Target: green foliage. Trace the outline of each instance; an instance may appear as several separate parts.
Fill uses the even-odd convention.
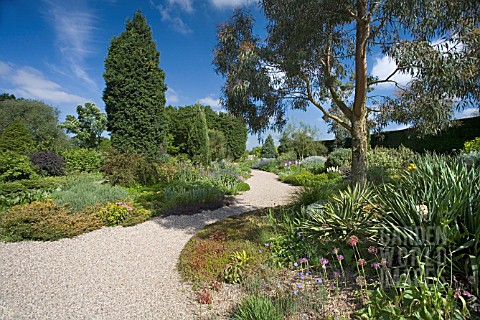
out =
[[[278,154],[277,153],[272,136],[270,135],[269,135],[262,146],[262,148],[260,156],[263,158],[276,158]]]
[[[220,207],[225,194],[218,188],[207,184],[197,183],[179,183],[170,185],[163,189],[160,203],[158,204],[162,213],[167,214],[180,209],[183,207],[195,207],[203,205],[210,205],[219,204]]]
[[[480,151],[480,137],[478,137],[473,140],[467,141],[464,143],[464,147],[461,152],[467,154],[472,152],[473,151]]]
[[[65,162],[63,158],[53,151],[41,151],[34,153],[30,156],[30,160],[37,170],[38,173],[42,175],[53,176],[57,176],[65,174]]]
[[[102,183],[101,176],[95,175],[82,175],[78,176],[74,176],[70,182],[61,187],[61,189],[53,193],[52,197],[55,203],[62,205],[68,205],[69,210],[77,213],[81,213],[85,207],[98,205],[102,206],[110,202],[115,202],[120,200],[124,201],[129,199],[128,192],[123,188]]]
[[[283,310],[279,306],[274,303],[270,297],[266,296],[258,295],[250,296],[243,300],[239,305],[235,311],[231,319],[236,320],[284,320]]]
[[[469,167],[479,168],[480,166],[480,151],[473,151],[469,153],[463,153],[459,155],[458,160],[462,163],[466,164]]]
[[[391,292],[386,292],[380,287],[373,291],[364,308],[358,311],[359,318],[364,319],[415,319],[419,320],[428,319],[469,319],[469,313],[465,299],[460,295],[455,299],[455,289],[439,280],[441,276],[440,272],[436,277],[427,277],[425,267],[425,263],[420,263],[419,272],[413,280],[408,274],[403,274]]]
[[[187,145],[187,151],[194,163],[200,163],[204,165],[208,165],[211,160],[210,147],[210,143],[208,134],[208,130],[206,120],[205,113],[202,107],[198,105],[195,106],[194,117],[190,126],[188,134]]]
[[[325,168],[326,158],[322,156],[311,156],[306,158],[301,162],[301,166],[314,174],[318,174],[324,171]]]
[[[58,178],[47,178],[39,177],[35,179],[20,180],[9,182],[4,182],[0,184],[0,210],[9,208],[14,205],[27,204],[36,201],[42,201],[50,195],[55,189],[59,187],[61,183]]]
[[[100,152],[93,149],[81,148],[70,148],[65,150],[61,153],[65,161],[67,173],[92,172],[98,172],[103,163],[105,156]]]
[[[65,129],[69,133],[75,134],[74,140],[79,147],[90,148],[95,148],[100,145],[102,133],[107,129],[107,118],[105,113],[101,113],[99,109],[92,102],[86,102],[85,107],[78,105],[76,109],[78,116],[78,118],[72,115],[67,115],[65,122],[61,124],[61,127]]]
[[[208,134],[210,145],[210,149],[211,157],[213,161],[219,161],[225,159],[226,153],[226,139],[224,134],[222,131],[214,130],[208,130]]]
[[[453,270],[447,269],[444,276],[449,278],[449,272],[456,274],[458,279],[469,279],[465,284],[476,296],[480,294],[480,279],[478,268],[480,261],[477,254],[480,250],[480,177],[475,168],[468,168],[459,162],[437,156],[426,156],[416,161],[414,168],[403,175],[395,185],[385,185],[380,188],[379,208],[382,212],[382,231],[384,236],[380,237],[380,242],[387,247],[392,247],[394,239],[402,239],[402,246],[398,248],[398,255],[415,257],[421,252],[422,262],[426,262],[430,268],[438,271],[445,266],[443,261],[453,262]]]
[[[328,241],[337,241],[345,243],[350,236],[355,235],[363,239],[373,239],[377,232],[376,228],[378,221],[376,217],[376,212],[371,204],[375,202],[376,197],[372,189],[368,187],[362,187],[357,184],[354,188],[349,186],[345,191],[340,191],[338,195],[334,195],[329,198],[328,202],[313,204],[304,209],[308,217],[303,223],[303,227],[308,233],[321,242]]]
[[[226,267],[223,272],[223,278],[225,282],[230,283],[241,283],[244,279],[244,271],[248,264],[249,258],[245,250],[240,251],[235,251],[230,257],[230,263]]]
[[[333,180],[329,180],[324,183],[316,185],[310,186],[305,186],[298,190],[294,195],[292,205],[298,208],[303,206],[307,206],[311,204],[320,200],[326,200],[330,197],[335,194],[340,190],[345,189],[347,185],[347,181],[334,179]]]
[[[0,152],[9,151],[24,155],[28,155],[35,150],[35,144],[30,134],[30,133],[21,120],[17,119],[7,126],[3,132],[0,136]]]
[[[298,127],[294,125],[289,124],[282,134],[282,136],[280,139],[280,145],[278,149],[278,153],[295,152],[297,158],[301,160],[305,157],[318,155],[325,151],[325,148],[321,142],[317,143],[315,140],[317,133],[317,129],[306,124],[301,121]]]
[[[407,148],[401,146],[397,149],[390,149],[379,147],[369,151],[367,155],[369,166],[367,173],[368,180],[374,184],[377,184],[390,181],[396,177],[407,168],[409,164],[413,162],[415,155],[412,151]]]
[[[58,119],[59,111],[56,109],[39,101],[19,99],[15,100],[9,99],[0,101],[0,133],[4,131],[9,125],[17,119],[21,119],[27,128],[39,150],[50,150],[59,151],[69,146],[67,135],[58,127]]]
[[[153,158],[158,157],[166,148],[166,138],[167,130],[164,118],[165,92],[167,88],[164,83],[165,74],[159,67],[159,54],[152,36],[151,29],[141,12],[137,10],[132,20],[127,19],[125,30],[119,36],[112,39],[105,62],[105,70],[104,77],[106,85],[103,95],[107,113],[108,129],[111,133],[112,146],[123,153],[134,152],[142,152]]]
[[[147,210],[136,208],[132,203],[119,202],[115,203],[109,203],[100,209],[97,214],[106,226],[127,225],[131,225],[139,223],[144,221],[151,216],[151,213]]]
[[[23,155],[10,151],[0,152],[0,182],[4,182],[17,180],[34,178],[36,175],[35,170],[27,156]]]
[[[43,202],[34,202],[30,204],[12,207],[9,211],[4,212],[0,212],[0,241],[5,241],[12,242],[26,240],[52,241],[67,237],[73,237],[86,232],[101,228],[103,226],[102,222],[93,211],[86,212],[81,215],[71,215],[65,207],[56,205],[53,201],[48,199]]]
[[[342,148],[338,148],[334,150],[327,156],[327,160],[325,164],[326,167],[335,167],[350,166],[351,164],[352,157],[352,153],[351,149]]]
[[[244,182],[241,182],[237,184],[237,190],[238,192],[242,192],[249,191],[250,190],[250,186],[249,184]]]

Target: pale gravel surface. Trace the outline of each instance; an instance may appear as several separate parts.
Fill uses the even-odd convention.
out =
[[[187,216],[171,216],[164,218],[159,218],[131,227],[103,228],[75,238],[51,242],[0,243],[0,319],[197,319],[198,306],[192,302],[191,290],[186,284],[182,284],[175,266],[182,249],[193,234],[208,224],[231,215],[235,215],[257,208],[285,204],[294,191],[294,187],[279,182],[274,174],[253,170],[252,176],[248,181],[252,189],[237,197],[237,204],[213,211]]]

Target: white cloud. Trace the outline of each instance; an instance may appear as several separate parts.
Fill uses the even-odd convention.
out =
[[[174,89],[170,88],[168,88],[165,94],[166,98],[166,103],[167,105],[171,105],[175,104],[179,102],[179,98],[178,95]]]
[[[1,89],[20,97],[30,99],[35,99],[55,103],[61,103],[82,104],[89,99],[87,99],[67,92],[59,84],[48,79],[37,69],[27,66],[17,67],[11,64],[0,61],[0,78],[5,85],[10,87]]]
[[[210,0],[211,4],[218,8],[226,8],[237,7],[241,6],[248,5],[254,2],[253,0]]]
[[[210,106],[213,110],[218,111],[224,111],[224,109],[222,105],[221,104],[220,99],[214,97],[216,96],[212,94],[213,95],[209,95],[206,97],[202,98],[197,101],[199,103],[206,106]]]
[[[172,13],[177,6],[182,11],[189,13],[193,13],[194,10],[192,4],[192,0],[168,0],[168,5],[158,5],[152,0],[150,0],[150,5],[157,9],[159,11],[162,22],[168,23],[174,30],[182,34],[190,34],[194,31],[178,16],[174,16]]]
[[[372,69],[371,74],[379,78],[379,80],[383,80],[387,78],[394,72],[397,67],[396,63],[388,56],[384,56],[380,58],[376,57]],[[409,74],[401,72],[394,73],[396,74],[389,79],[396,82],[400,85],[404,86],[410,82],[412,78]],[[394,86],[394,83],[386,82],[388,83],[382,83],[378,86]]]
[[[83,5],[83,1],[44,0],[48,7],[48,18],[56,33],[56,45],[58,49],[62,54],[64,59],[75,76],[96,88],[96,84],[89,76],[84,65],[85,59],[91,54],[95,52],[89,48],[95,29],[94,27],[95,19],[94,15],[87,9]]]

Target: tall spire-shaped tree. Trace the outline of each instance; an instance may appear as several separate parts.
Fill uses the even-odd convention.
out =
[[[111,133],[111,140],[114,147],[123,152],[140,151],[154,157],[163,151],[166,133],[165,122],[163,118],[165,102],[165,92],[167,88],[164,82],[165,75],[163,70],[159,67],[160,55],[156,48],[156,44],[152,37],[151,29],[141,11],[137,11],[132,20],[127,19],[126,28],[119,36],[112,39],[106,60],[104,77],[106,85],[103,95],[107,113],[108,129]]]

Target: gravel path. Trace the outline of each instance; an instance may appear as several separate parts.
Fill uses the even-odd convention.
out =
[[[274,174],[253,170],[252,176],[248,181],[252,189],[237,197],[237,204],[209,212],[187,216],[171,216],[164,218],[157,218],[135,226],[126,228],[120,227],[104,228],[70,239],[65,239],[53,242],[40,242],[0,243],[0,319],[194,319],[198,307],[192,303],[190,287],[182,284],[175,268],[181,250],[193,234],[206,225],[228,216],[237,214],[257,208],[285,204],[296,188],[280,183]]]

